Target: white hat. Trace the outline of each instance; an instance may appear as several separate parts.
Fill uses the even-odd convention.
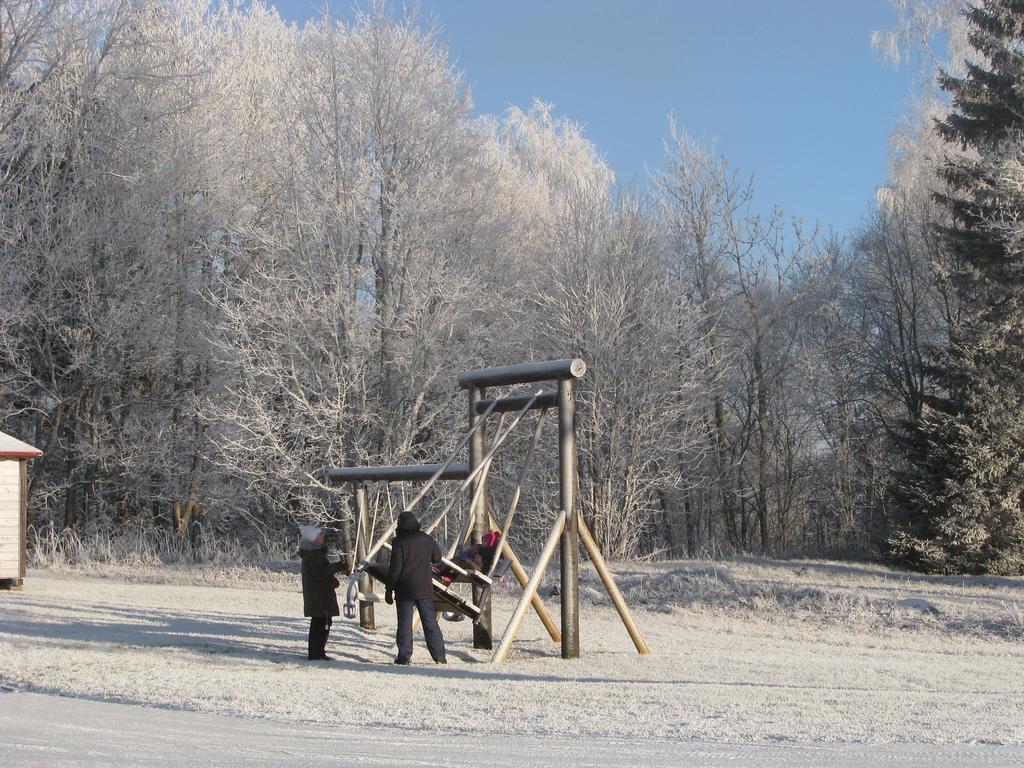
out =
[[[320,534],[321,534],[322,530],[319,526],[311,525],[305,525],[300,527],[300,535],[303,540],[313,544]]]

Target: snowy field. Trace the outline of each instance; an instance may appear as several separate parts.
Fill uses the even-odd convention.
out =
[[[167,709],[120,708],[161,717],[228,717],[241,741],[247,727],[312,734],[327,726],[335,735],[413,743],[422,736],[472,749],[474,742],[570,745],[587,736],[598,753],[617,744],[647,744],[645,763],[691,765],[680,756],[698,744],[716,750],[784,749],[791,765],[840,765],[821,756],[856,753],[856,765],[876,764],[864,756],[902,754],[910,765],[1024,765],[1024,579],[912,577],[876,566],[798,561],[735,560],[724,563],[691,561],[617,568],[618,576],[653,653],[640,658],[591,573],[584,578],[581,634],[583,659],[565,662],[535,617],[529,616],[506,665],[487,665],[489,654],[472,650],[469,623],[443,624],[449,646],[449,667],[434,667],[419,640],[412,668],[393,667],[393,611],[379,605],[376,633],[339,618],[327,649],[337,661],[307,663],[298,576],[285,569],[139,568],[30,572],[24,592],[0,592],[0,687],[0,732],[31,731],[32,712],[72,706],[44,693],[75,697],[101,720],[106,701]],[[495,598],[495,628],[503,628],[514,603],[513,591],[503,586]],[[772,764],[767,758],[743,762],[742,757],[721,764]],[[10,712],[23,701],[21,720]],[[557,612],[557,597],[546,601]]]

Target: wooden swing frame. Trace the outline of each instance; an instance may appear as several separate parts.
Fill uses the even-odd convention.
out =
[[[376,554],[385,546],[397,528],[394,521],[374,542],[370,542],[367,484],[376,481],[424,482],[423,487],[404,508],[412,511],[438,480],[462,482],[452,501],[424,530],[431,532],[445,519],[461,492],[469,489],[471,499],[468,519],[461,535],[455,538],[446,556],[450,561],[459,544],[471,539],[477,544],[489,530],[500,530],[500,549],[487,570],[486,580],[471,578],[473,593],[469,606],[480,611],[473,623],[474,649],[492,649],[490,584],[501,555],[509,561],[511,570],[523,591],[491,660],[495,665],[505,660],[527,612],[532,607],[553,641],[560,644],[562,658],[579,658],[579,544],[583,544],[638,653],[645,655],[651,653],[576,503],[575,381],[587,371],[584,362],[576,358],[468,371],[458,376],[458,384],[467,391],[469,403],[469,429],[444,464],[389,467],[331,468],[327,475],[334,484],[352,482],[357,516],[356,564],[352,578],[358,585],[360,627],[374,629],[372,582],[369,572]],[[542,429],[544,416],[549,408],[558,408],[560,511],[548,535],[532,574],[528,574],[508,541],[508,535]],[[537,424],[508,509],[500,525],[488,509],[487,476],[493,457],[529,410],[540,409]],[[555,550],[561,546],[561,621],[558,627],[537,592]],[[557,391],[485,400],[486,387],[517,385],[556,380]],[[486,419],[495,411],[501,416],[491,446],[487,444]],[[458,464],[454,460],[468,444],[469,464]],[[503,429],[507,413],[514,413],[511,423]]]

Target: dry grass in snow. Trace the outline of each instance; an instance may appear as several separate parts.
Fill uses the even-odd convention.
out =
[[[653,654],[640,658],[592,573],[585,576],[581,631],[583,659],[565,662],[534,616],[527,620],[508,663],[497,668],[486,663],[489,653],[472,650],[469,622],[442,625],[449,643],[449,667],[432,666],[419,638],[412,668],[393,667],[393,609],[378,605],[378,631],[365,633],[353,622],[337,619],[328,649],[337,661],[312,663],[304,660],[305,628],[294,562],[249,568],[203,567],[55,569],[31,572],[24,592],[0,592],[0,684],[16,688],[292,722],[381,726],[435,731],[745,741],[981,742],[1024,743],[1019,697],[1024,684],[1024,580],[1000,578],[937,578],[912,576],[872,565],[752,560],[619,566],[616,572]],[[495,629],[503,630],[517,593],[506,584],[495,596]],[[557,597],[545,600],[557,614]]]

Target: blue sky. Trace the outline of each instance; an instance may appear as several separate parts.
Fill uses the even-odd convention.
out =
[[[534,96],[556,105],[556,113],[579,122],[621,181],[645,188],[646,170],[661,164],[669,112],[675,115],[680,128],[706,144],[714,143],[736,169],[754,176],[755,206],[765,211],[777,205],[788,213],[844,236],[857,225],[873,201],[875,188],[886,181],[887,138],[906,107],[911,91],[911,73],[881,63],[871,49],[870,33],[896,23],[889,0],[504,0],[421,0],[422,15],[439,21],[449,53],[470,86],[478,113],[501,113],[510,103],[526,108]],[[315,13],[310,0],[271,1],[285,19],[302,22]],[[334,14],[343,18],[352,15],[349,3],[334,3]]]

